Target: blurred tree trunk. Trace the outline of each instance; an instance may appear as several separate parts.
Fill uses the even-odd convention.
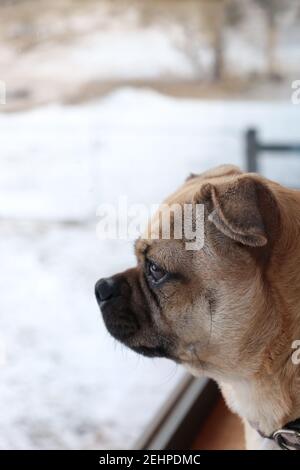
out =
[[[212,78],[214,81],[218,81],[222,79],[224,75],[224,68],[225,64],[224,53],[224,41],[225,13],[225,5],[227,0],[204,0],[200,3],[204,19],[204,26],[207,31],[209,37],[213,55],[212,74]]]
[[[273,78],[278,75],[278,70],[277,65],[276,54],[278,43],[278,32],[275,20],[273,15],[271,14],[268,18],[267,41],[266,47],[267,63],[267,73],[268,77]]]
[[[276,53],[278,45],[278,26],[277,22],[281,14],[288,9],[291,4],[289,0],[254,0],[260,7],[263,11],[265,15],[267,32],[266,30],[266,52],[267,74],[268,78],[277,78],[279,75]]]
[[[215,21],[213,35],[213,40],[214,60],[212,73],[212,77],[214,81],[220,81],[224,77],[225,65],[224,48],[225,50],[225,37],[224,39],[225,31],[224,33],[225,25],[225,16],[226,0],[220,0],[217,4],[215,10]]]

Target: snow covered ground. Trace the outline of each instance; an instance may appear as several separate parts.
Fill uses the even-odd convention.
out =
[[[23,113],[0,115],[1,154],[0,191],[0,242],[1,248],[0,295],[0,340],[5,343],[6,363],[0,370],[0,448],[127,448],[132,445],[182,375],[182,370],[168,361],[141,358],[115,343],[105,330],[93,294],[93,285],[98,278],[126,268],[135,262],[130,241],[99,241],[96,236],[96,207],[103,202],[117,203],[119,196],[124,195],[133,203],[157,203],[180,183],[188,173],[201,171],[213,165],[229,162],[244,166],[244,131],[249,126],[257,126],[264,140],[299,140],[300,107],[287,103],[207,102],[166,98],[151,91],[122,89],[101,100],[83,106],[65,107],[54,105]],[[261,167],[266,175],[286,183],[300,186],[300,159],[289,157],[286,162],[266,156]]]

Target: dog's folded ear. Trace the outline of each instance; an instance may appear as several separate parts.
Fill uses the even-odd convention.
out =
[[[201,199],[208,200],[210,209],[208,220],[214,224],[217,229],[230,238],[245,245],[253,247],[260,247],[266,245],[268,241],[270,224],[273,225],[278,214],[278,208],[274,197],[270,189],[261,181],[251,176],[245,175],[240,176],[229,181],[214,185],[209,183],[203,185],[201,189]]]

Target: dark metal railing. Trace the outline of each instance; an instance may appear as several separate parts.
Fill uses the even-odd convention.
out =
[[[258,131],[255,129],[248,129],[246,132],[246,163],[248,172],[259,172],[258,163],[258,158],[262,152],[271,152],[276,154],[283,153],[288,153],[295,154],[299,153],[300,157],[300,143],[289,144],[285,143],[263,143],[259,140]]]

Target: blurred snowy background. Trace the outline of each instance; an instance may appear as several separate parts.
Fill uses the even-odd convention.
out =
[[[174,0],[132,1],[52,0],[5,0],[0,3],[0,79],[6,82],[7,102],[0,107],[0,235],[1,257],[0,288],[0,341],[4,345],[6,360],[0,371],[0,448],[128,448],[134,444],[182,376],[183,371],[168,361],[143,359],[115,343],[103,326],[93,293],[94,282],[100,277],[122,270],[134,263],[132,243],[123,241],[99,241],[96,237],[96,207],[103,202],[117,202],[119,196],[127,195],[129,202],[154,204],[159,202],[189,174],[225,162],[245,166],[244,134],[247,127],[256,127],[265,141],[299,141],[300,106],[291,104],[291,82],[300,78],[300,15],[297,1]],[[300,157],[275,158],[265,155],[260,168],[266,175],[290,185],[300,186]]]

